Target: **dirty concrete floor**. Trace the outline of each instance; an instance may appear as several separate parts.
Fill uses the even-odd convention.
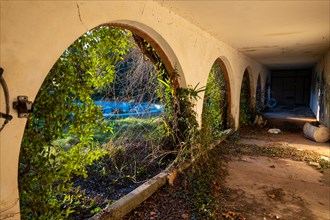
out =
[[[251,144],[255,144],[261,146],[269,145],[270,141],[273,145],[293,147],[298,149],[309,150],[314,151],[322,155],[326,156],[330,158],[330,142],[324,143],[318,143],[311,140],[305,138],[303,131],[303,127],[306,122],[314,122],[317,120],[312,112],[308,106],[300,105],[289,105],[285,106],[281,105],[273,109],[269,109],[261,114],[267,121],[266,127],[271,128],[277,128],[281,129],[282,133],[273,135],[269,134],[270,135],[259,137],[261,136],[257,134],[253,135],[249,135],[245,137],[241,140],[242,143]]]
[[[294,161],[290,159],[273,158],[258,156],[243,156],[239,158],[233,158],[228,164],[228,169],[229,175],[226,179],[226,186],[231,190],[228,207],[232,203],[237,209],[236,211],[240,212],[248,219],[301,219],[330,220],[330,172],[329,168],[322,171],[308,165],[307,163]],[[269,122],[268,127],[275,127],[282,130],[282,134],[269,134],[265,132],[261,134],[255,133],[245,133],[238,143],[245,144],[263,146],[270,146],[293,147],[302,150],[314,151],[329,158],[330,158],[330,143],[317,143],[304,137],[302,130],[303,124],[311,119],[302,118],[298,114],[298,119],[288,118],[268,118]],[[237,208],[237,204],[241,204],[241,208]]]
[[[230,161],[228,165],[228,169],[229,175],[226,179],[226,186],[231,191],[227,206],[233,204],[236,208],[236,212],[239,212],[248,219],[287,219],[330,220],[330,184],[324,180],[324,175],[303,162],[299,162],[288,159],[272,158],[257,156],[243,156],[239,159],[237,158]]]

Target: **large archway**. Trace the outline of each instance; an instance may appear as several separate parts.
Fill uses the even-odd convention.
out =
[[[35,109],[28,122],[21,148],[19,180],[22,214],[34,217],[53,217],[57,218],[68,217],[79,212],[85,212],[79,208],[79,204],[84,203],[90,205],[90,197],[83,201],[79,200],[82,194],[78,193],[79,189],[89,190],[94,187],[101,188],[100,183],[107,182],[107,190],[111,182],[124,182],[130,179],[135,183],[155,175],[148,173],[147,169],[150,165],[155,172],[159,172],[173,158],[174,146],[168,129],[174,124],[171,120],[173,116],[172,90],[179,86],[174,67],[164,52],[158,53],[162,49],[154,42],[158,49],[154,49],[151,43],[141,37],[138,33],[130,32],[125,29],[104,25],[87,32],[68,48],[52,68],[36,98]],[[144,154],[144,161],[160,159],[156,164],[146,164],[138,167],[135,158]],[[98,175],[86,183],[85,178],[96,169]],[[131,79],[125,80],[122,72],[130,74]],[[136,94],[137,91],[147,91],[149,94]],[[138,51],[133,51],[133,40]],[[105,205],[112,199],[104,198]],[[135,187],[128,186],[129,191],[138,186],[134,183]],[[140,54],[143,59],[134,60]],[[110,163],[112,171],[106,170]],[[139,64],[148,60],[150,64]],[[127,62],[121,61],[128,58]],[[125,86],[130,86],[125,91]],[[102,179],[106,175],[106,181]],[[133,95],[128,98],[127,94]],[[122,117],[126,118],[119,122]],[[124,57],[129,54],[129,58]]]
[[[233,126],[231,118],[231,101],[230,86],[228,74],[226,67],[223,61],[219,57],[213,64],[210,71],[207,82],[204,96],[204,100],[202,116],[202,131],[206,134],[202,136],[204,136],[212,139],[221,137],[223,131]]]

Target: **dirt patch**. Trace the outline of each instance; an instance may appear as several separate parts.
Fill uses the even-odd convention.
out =
[[[230,193],[227,193],[229,202],[226,206],[233,206],[232,210],[240,213],[248,219],[267,219],[271,218],[284,219],[329,219],[330,195],[330,187],[320,182],[323,175],[303,162],[299,162],[288,159],[248,156],[243,156],[239,159],[235,158],[228,163],[228,169],[229,175],[226,179],[226,186]]]

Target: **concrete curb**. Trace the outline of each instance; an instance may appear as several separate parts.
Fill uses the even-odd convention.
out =
[[[166,179],[168,175],[166,172],[162,172],[157,175],[146,182],[131,192],[115,202],[108,207],[104,209],[99,213],[88,219],[91,220],[104,220],[109,219],[114,220],[121,219],[128,213],[133,209],[139,205],[148,198],[162,186],[166,183]]]

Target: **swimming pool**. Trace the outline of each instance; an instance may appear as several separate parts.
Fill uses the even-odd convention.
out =
[[[115,119],[131,117],[141,117],[139,118],[147,117],[151,117],[160,115],[163,111],[163,106],[159,104],[143,102],[142,103],[130,102],[121,102],[101,101],[95,101],[94,103],[97,105],[101,106],[102,113],[105,118]]]

